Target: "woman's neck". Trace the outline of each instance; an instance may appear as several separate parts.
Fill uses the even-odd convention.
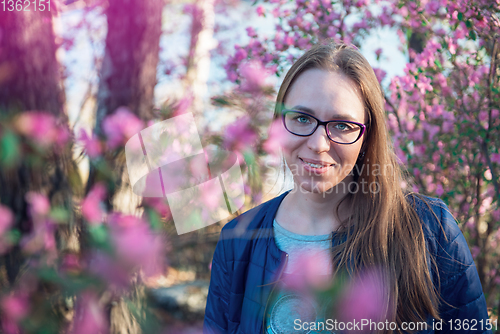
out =
[[[340,221],[348,217],[347,209],[348,205],[345,200],[339,209],[340,218],[337,214],[336,209],[341,200],[347,195],[343,193],[317,193],[307,192],[300,188],[296,188],[289,193],[283,200],[276,215],[276,219],[280,225],[294,233],[306,235],[319,235],[328,234],[338,229],[340,225]]]

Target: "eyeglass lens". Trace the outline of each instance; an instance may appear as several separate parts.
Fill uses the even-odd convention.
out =
[[[312,134],[315,130],[318,123],[316,119],[308,115],[296,112],[287,112],[285,115],[285,123],[287,130],[297,135],[307,136]],[[355,124],[341,121],[328,122],[327,131],[330,139],[336,142],[343,143],[351,143],[358,139],[361,129],[361,127]]]

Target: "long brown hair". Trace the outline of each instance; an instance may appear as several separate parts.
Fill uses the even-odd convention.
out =
[[[381,266],[384,270],[390,296],[386,306],[388,320],[395,321],[400,325],[404,322],[426,321],[428,314],[439,320],[438,307],[439,298],[433,284],[427,261],[425,240],[420,219],[407,197],[413,195],[404,191],[401,185],[403,179],[403,171],[396,158],[388,133],[384,108],[384,97],[379,83],[370,64],[356,48],[342,44],[315,45],[295,62],[286,75],[278,93],[274,117],[280,116],[287,93],[294,81],[300,74],[309,69],[320,69],[340,73],[350,78],[359,89],[368,118],[368,125],[361,154],[353,171],[355,181],[378,185],[378,191],[360,192],[350,192],[342,201],[349,199],[351,216],[341,223],[347,240],[332,249],[334,265],[337,271],[346,269],[351,275],[357,273],[359,269],[374,266]],[[378,167],[380,172],[372,172]]]

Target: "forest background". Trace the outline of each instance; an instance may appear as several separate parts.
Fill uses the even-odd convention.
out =
[[[245,182],[245,203],[238,214],[261,203],[288,187],[280,181],[279,138],[267,136],[277,87],[289,65],[309,46],[329,40],[353,43],[368,57],[384,89],[388,124],[396,152],[414,182],[411,187],[426,195],[442,198],[456,217],[472,251],[486,297],[491,319],[497,319],[500,307],[500,184],[500,94],[499,80],[500,2],[496,0],[399,0],[381,1],[359,0],[275,0],[251,2],[232,0],[165,1],[155,0],[19,1],[0,2],[0,313],[3,333],[81,333],[198,332],[203,315],[192,311],[195,303],[202,304],[209,276],[211,257],[224,221],[184,235],[177,235],[168,205],[160,199],[140,198],[132,193],[125,162],[124,145],[129,138],[149,125],[190,111],[194,115],[203,145],[227,149],[239,155]],[[159,304],[154,291],[183,285],[186,303],[165,309]],[[82,57],[90,64],[88,68],[79,63]]]

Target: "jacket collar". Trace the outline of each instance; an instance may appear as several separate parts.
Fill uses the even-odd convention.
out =
[[[286,253],[280,250],[276,244],[275,240],[274,235],[273,223],[276,216],[277,211],[281,203],[285,197],[291,190],[289,190],[277,197],[272,200],[263,220],[262,226],[262,230],[266,232],[267,236],[268,250],[270,255],[277,261],[281,260],[285,255]]]

